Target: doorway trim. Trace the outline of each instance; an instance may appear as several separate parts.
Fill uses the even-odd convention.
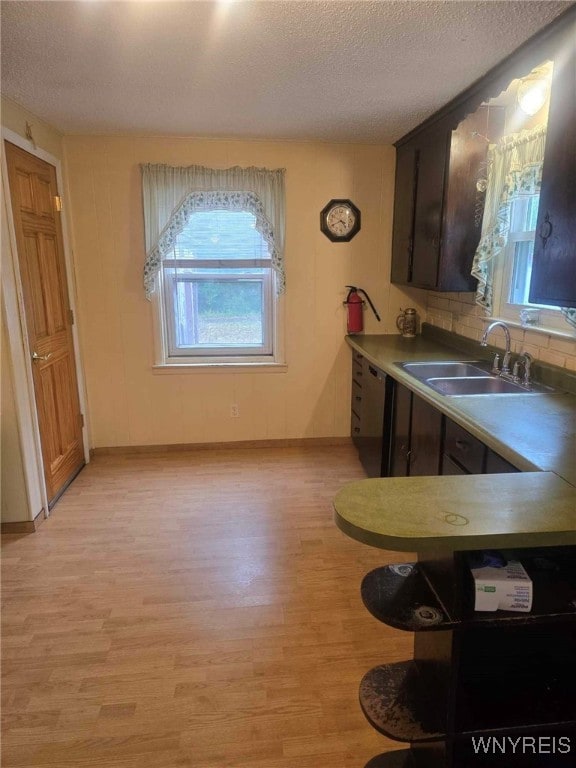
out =
[[[14,394],[28,501],[28,512],[30,522],[43,510],[45,517],[49,515],[47,492],[44,476],[40,436],[33,386],[31,352],[29,347],[22,285],[20,276],[16,238],[4,146],[6,140],[55,167],[59,194],[65,202],[61,215],[64,256],[70,306],[74,315],[72,333],[78,391],[81,411],[84,415],[82,434],[84,457],[86,464],[90,462],[87,408],[84,374],[78,334],[75,278],[70,243],[66,208],[67,198],[61,170],[61,161],[57,158],[8,128],[2,127],[2,184],[5,194],[5,211],[8,227],[7,243],[2,255],[2,291],[6,310],[4,318],[13,370]]]

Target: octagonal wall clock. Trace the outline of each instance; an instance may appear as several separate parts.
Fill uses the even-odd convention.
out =
[[[348,242],[359,232],[361,224],[361,216],[360,211],[349,199],[332,199],[322,210],[320,216],[320,227],[322,232],[333,242]]]

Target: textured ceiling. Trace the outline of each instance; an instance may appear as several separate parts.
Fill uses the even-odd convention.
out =
[[[373,142],[393,142],[474,81],[573,3],[534,0],[434,1],[257,0],[206,2],[200,0],[141,2],[3,0],[1,8],[2,44],[2,93],[65,133],[169,135]]]

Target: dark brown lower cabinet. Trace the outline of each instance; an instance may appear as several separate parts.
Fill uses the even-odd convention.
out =
[[[441,474],[445,475],[464,474],[478,474],[485,473],[489,474],[519,472],[516,467],[486,446],[479,440],[450,419],[445,416],[442,464]]]
[[[387,453],[385,458],[385,435],[387,431],[384,421],[386,394],[386,375],[360,354],[354,351],[353,356],[351,397],[351,435],[358,451],[359,457],[368,477],[381,477],[383,473],[383,461],[387,462]]]
[[[440,466],[442,431],[442,414],[433,407],[417,396],[413,394],[412,403],[411,432],[409,476],[423,476],[438,475],[440,471]]]
[[[412,396],[411,391],[394,381],[394,386],[389,395],[392,401],[392,440],[390,470],[390,476],[409,476],[411,428]]]
[[[411,476],[438,475],[440,471],[442,424],[442,414],[398,382],[395,382],[393,397],[392,421],[393,421],[390,476]]]
[[[519,470],[434,407],[400,383],[374,366],[358,352],[354,351],[352,361],[351,414],[351,434],[368,477],[393,476],[424,476],[515,472]]]
[[[509,559],[520,559],[532,579],[534,598],[531,613],[495,612],[474,612],[474,592],[469,567],[469,552],[420,556],[418,562],[382,566],[365,575],[360,590],[365,607],[378,620],[397,629],[414,632],[414,659],[407,661],[383,664],[368,671],[360,683],[360,704],[369,723],[386,737],[411,744],[408,749],[384,753],[367,762],[366,768],[570,768],[576,764],[576,699],[573,682],[576,678],[576,547],[517,549],[507,553]]]
[[[390,431],[392,436],[391,442],[389,476],[423,476],[512,472],[518,471],[515,467],[491,450],[487,446],[399,382],[391,380],[390,397],[392,402]]]
[[[487,474],[506,473],[511,473],[520,471],[515,466],[490,449],[487,449],[486,456],[485,471]]]

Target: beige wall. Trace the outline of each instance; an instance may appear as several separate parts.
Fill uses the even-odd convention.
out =
[[[14,384],[15,378],[19,375],[14,366],[9,346],[8,335],[3,307],[1,318],[2,326],[1,337],[2,349],[0,375],[2,418],[2,425],[0,442],[1,480],[0,505],[2,522],[31,521],[42,509],[37,466],[28,466],[30,481],[27,488],[24,465],[24,445],[30,444],[32,438],[23,434],[17,417]],[[11,101],[2,97],[0,114],[2,127],[7,128],[22,137],[26,137],[26,123],[30,124],[37,147],[50,153],[58,159],[62,158],[62,135],[40,120],[33,114]],[[4,289],[8,272],[15,264],[9,236],[5,208],[3,204],[2,209],[2,266]],[[2,197],[5,201],[7,192],[2,176]]]
[[[33,138],[37,146],[59,159],[62,159],[62,134],[58,131],[37,117],[25,108],[2,96],[1,103],[1,120],[2,126],[18,134],[22,137],[26,137],[26,122],[30,125]]]
[[[20,438],[17,420],[12,377],[12,369],[4,320],[4,308],[2,304],[1,355],[1,396],[0,400],[1,408],[0,451],[1,472],[0,499],[1,521],[6,522],[26,521],[32,519],[29,509],[22,457]]]
[[[389,146],[334,145],[321,143],[235,141],[182,138],[115,138],[66,136],[64,142],[71,207],[81,342],[84,357],[92,447],[342,436],[349,435],[350,350],[345,344],[345,284],[353,283],[368,290],[383,318],[379,325],[369,312],[365,313],[367,332],[392,333],[399,307],[415,303],[420,292],[405,293],[389,285],[395,150]],[[139,163],[146,162],[180,165],[285,167],[287,197],[285,335],[288,370],[284,373],[191,371],[165,374],[153,371],[153,314],[141,288],[144,247]],[[348,244],[332,244],[319,230],[319,212],[329,199],[350,197],[362,211],[362,231]],[[240,418],[230,418],[230,404],[238,403]]]
[[[474,293],[442,293],[428,292],[426,316],[427,321],[433,325],[469,338],[479,341],[486,326],[483,309],[474,303]],[[542,331],[510,326],[513,352],[528,352],[537,360],[576,372],[576,339],[570,331],[570,326],[566,325],[567,331],[565,336],[548,334]],[[497,347],[503,346],[503,337],[501,333],[495,333],[490,339],[490,344]]]

